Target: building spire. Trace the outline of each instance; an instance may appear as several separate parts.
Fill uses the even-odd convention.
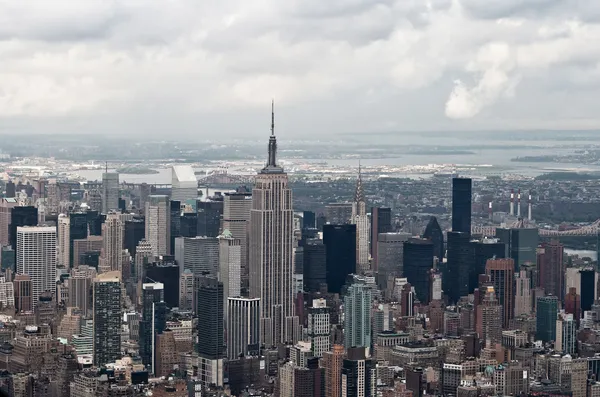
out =
[[[358,176],[355,195],[355,202],[357,203],[367,201],[365,200],[364,189],[362,183],[361,167],[360,160],[359,161]]]
[[[272,100],[271,129],[271,135],[269,140],[268,153],[268,162],[266,167],[277,167],[276,160],[276,155],[277,147],[276,138],[274,132],[274,100]]]

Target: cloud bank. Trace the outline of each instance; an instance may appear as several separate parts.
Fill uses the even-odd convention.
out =
[[[361,131],[502,128],[600,128],[595,106],[600,87],[600,3],[574,0],[272,0],[204,2],[185,0],[153,2],[131,0],[41,1],[0,1],[0,123],[21,132],[80,132],[144,134],[179,133],[207,138],[219,131],[226,136],[256,136],[266,130],[270,98],[277,98],[284,128],[291,134],[323,134]]]

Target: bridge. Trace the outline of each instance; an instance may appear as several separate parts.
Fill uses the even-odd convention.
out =
[[[570,236],[574,237],[597,236],[600,229],[600,219],[593,223],[576,228],[567,230],[560,230],[539,228],[539,237],[565,237]],[[497,226],[473,225],[471,229],[472,234],[488,236],[495,236]]]

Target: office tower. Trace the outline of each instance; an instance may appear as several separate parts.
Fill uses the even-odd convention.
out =
[[[580,284],[581,306],[581,313],[591,310],[592,305],[596,298],[596,273],[592,268],[579,271],[580,277]]]
[[[536,339],[545,342],[555,341],[556,337],[556,329],[555,322],[558,310],[558,298],[552,295],[550,296],[541,296],[536,298]]]
[[[356,225],[356,248],[357,272],[363,273],[370,270],[369,259],[369,241],[370,221],[366,211],[366,200],[362,183],[360,168],[358,176],[354,201],[352,205],[352,221],[351,223]]]
[[[522,315],[529,315],[532,311],[531,281],[529,274],[526,270],[522,270],[517,273],[515,281],[515,302],[514,317],[518,317]]]
[[[279,397],[307,397],[322,396],[324,392],[324,370],[319,367],[319,359],[314,357],[306,358],[306,363],[302,364],[298,364],[293,361],[285,363],[279,370]],[[296,346],[290,350],[295,350]]]
[[[405,369],[406,377],[406,389],[412,392],[412,397],[423,397],[423,389],[422,384],[425,378],[424,369],[421,367],[410,366]]]
[[[365,347],[352,347],[347,350],[347,358],[343,359],[341,382],[342,396],[349,397],[375,397],[377,385],[376,364],[375,360],[366,358]]]
[[[58,222],[57,229],[58,233],[57,240],[57,265],[65,267],[69,267],[70,263],[70,220],[69,216],[61,213],[58,217]]]
[[[96,273],[95,269],[82,266],[80,268],[71,270],[71,276],[68,281],[69,287],[69,301],[68,306],[72,308],[78,308],[85,315],[91,311],[92,306],[91,299],[91,295],[93,279],[96,277]],[[82,268],[87,268],[87,272],[86,270]]]
[[[504,328],[508,328],[508,324],[514,313],[514,301],[515,297],[514,290],[514,276],[515,272],[514,261],[513,259],[488,259],[486,266],[486,273],[490,278],[491,282],[497,295],[498,301],[503,306],[502,325]]]
[[[224,300],[223,305],[226,310],[227,306],[227,298],[241,296],[241,244],[240,240],[234,239],[228,230],[224,230],[223,234],[218,237],[219,243],[219,267],[218,278],[223,284],[223,294]]]
[[[101,236],[102,230],[102,225],[106,218],[106,214],[100,213],[98,211],[86,210],[86,216],[88,225],[88,229],[89,235],[96,236]]]
[[[6,183],[5,190],[5,197],[8,198],[14,198],[16,194],[16,187],[15,183],[10,180]],[[5,245],[4,243],[1,244]]]
[[[453,178],[452,183],[452,231],[466,233],[470,235],[471,231],[472,180],[468,178]]]
[[[13,282],[9,281],[4,277],[0,277],[0,303],[3,308],[9,307],[11,308],[15,307],[15,300],[14,287]]]
[[[197,201],[197,236],[216,237],[220,234],[221,219],[224,211],[224,202],[222,198],[215,197],[202,201]]]
[[[202,276],[197,278],[198,282],[197,296],[198,338],[197,350],[199,357],[199,379],[205,385],[213,383],[218,386],[223,385],[223,360],[225,348],[224,345],[223,300],[223,284],[214,277],[210,276]]]
[[[311,344],[312,355],[319,358],[323,356],[324,353],[330,351],[330,335],[331,331],[330,312],[331,309],[327,307],[326,299],[314,299],[311,307],[308,308],[308,322],[307,333],[308,339]]]
[[[352,219],[353,204],[346,202],[344,203],[333,203],[326,205],[325,210],[325,216],[326,220],[329,224],[338,225],[343,225],[350,224]]]
[[[16,250],[17,242],[17,228],[21,226],[36,226],[38,223],[38,208],[31,206],[17,206],[12,208],[11,209],[11,217],[9,229],[10,230],[9,237],[11,247]]]
[[[400,307],[401,311],[400,312],[402,317],[412,317],[414,314],[414,305],[416,298],[414,289],[411,284],[407,282],[402,286],[400,296],[400,301],[401,305]]]
[[[572,314],[561,311],[558,315],[556,321],[556,338],[554,348],[557,352],[573,355],[576,353],[577,337],[576,339],[577,323]]]
[[[0,198],[0,246],[8,246],[10,243],[10,229],[12,208],[18,204],[16,199],[12,198]]]
[[[404,262],[404,275],[408,281],[415,289],[417,297],[421,303],[428,304],[430,300],[431,292],[430,273],[433,268],[434,252],[434,244],[429,239],[413,238],[404,243],[403,264]]]
[[[152,245],[146,239],[142,239],[139,243],[136,249],[136,254],[134,259],[135,277],[136,281],[140,281],[144,278],[145,272],[145,265],[154,261],[155,257],[152,253],[153,249]]]
[[[186,237],[178,237],[175,241],[176,246],[175,253],[175,258],[182,270],[186,269],[190,269],[195,276],[199,276],[207,272],[216,276],[219,268],[219,239],[215,237],[198,236],[190,238]]]
[[[174,332],[167,328],[163,333],[156,336],[156,355],[155,362],[156,362],[154,370],[156,376],[164,376],[166,377],[171,375],[174,369],[179,363],[179,355],[176,348],[176,342]]]
[[[260,346],[260,302],[258,298],[229,297],[227,300],[227,322],[226,326],[227,344],[227,359],[234,360],[242,356],[258,354]]]
[[[194,276],[190,269],[186,269],[180,274],[179,295],[179,310],[187,310],[191,311],[194,307]]]
[[[164,195],[150,195],[146,204],[145,217],[146,215],[145,230],[146,240],[151,244],[153,251],[153,256],[169,255],[170,251],[170,205],[168,196]]]
[[[569,314],[572,314],[577,324],[578,324],[582,316],[582,310],[581,299],[575,287],[570,287],[568,292],[564,298],[564,311]]]
[[[457,302],[462,296],[466,296],[470,293],[469,286],[474,270],[474,260],[473,249],[470,243],[470,233],[452,231],[447,233],[448,244],[447,256],[447,263],[443,279],[444,285],[443,289],[451,302]]]
[[[268,162],[256,177],[253,191],[249,241],[250,296],[261,298],[261,340],[267,348],[282,343],[297,341],[298,319],[294,313],[293,274],[293,244],[294,236],[293,223],[292,192],[288,185],[288,176],[276,161],[277,142],[274,133],[274,124],[272,121],[272,134],[269,141]]]
[[[136,250],[137,246],[141,240],[145,238],[145,223],[144,218],[135,218],[125,221],[124,226],[124,248],[135,258],[136,254]]]
[[[383,233],[379,234],[376,243],[378,246],[378,260],[378,273],[385,283],[389,276],[403,276],[404,246],[404,242],[408,241],[413,236],[409,233],[404,233]]]
[[[305,242],[303,254],[303,266],[304,286],[306,292],[316,292],[320,291],[321,285],[326,283],[326,265],[327,261],[326,246],[324,245],[322,240],[312,240],[312,239]]]
[[[143,284],[142,293],[142,319],[139,324],[139,337],[140,356],[145,367],[148,368],[150,373],[155,374],[156,356],[156,336],[164,331],[166,327],[166,305],[164,299],[165,286],[162,283],[154,282]]]
[[[524,368],[522,363],[513,361],[496,367],[493,373],[493,383],[496,387],[497,395],[506,396],[514,396],[522,394],[527,395],[529,387],[528,368]]]
[[[181,201],[171,200],[170,203],[170,251],[169,255],[174,255],[175,245],[175,238],[181,236]]]
[[[331,351],[323,353],[323,365],[325,369],[325,397],[337,397],[342,395],[341,387],[342,383],[341,378],[344,356],[344,347],[340,345],[334,345]]]
[[[103,246],[99,262],[99,272],[118,271],[122,271],[123,267],[123,257],[122,253],[124,244],[124,226],[119,214],[115,213],[109,213],[104,224],[102,226],[102,232]]]
[[[474,289],[478,287],[478,278],[480,274],[485,274],[487,261],[490,259],[501,259],[506,258],[506,245],[495,238],[484,238],[470,242],[474,257],[474,261],[473,265],[474,267],[470,273],[469,286],[469,292],[474,291]]]
[[[180,236],[185,237],[197,237],[197,213],[183,213],[180,217],[179,221],[180,225]]]
[[[346,281],[348,275],[356,273],[356,225],[330,225],[328,224],[323,226],[323,241],[326,247],[326,280],[329,293],[340,293],[342,288]]]
[[[348,288],[344,300],[344,332],[345,330],[344,342],[346,348],[355,347],[370,347],[371,343],[371,313],[372,289],[371,285],[367,284],[365,277],[359,276],[354,276],[352,283]]]
[[[69,266],[73,268],[74,260],[74,240],[86,239],[88,236],[88,221],[86,213],[70,213],[69,216]]]
[[[17,273],[30,275],[32,283],[32,304],[34,308],[37,304],[41,292],[48,291],[54,292],[56,284],[56,227],[40,227],[26,226],[17,228],[17,242],[16,259]]]
[[[93,288],[93,341],[94,365],[98,367],[102,366],[108,363],[112,363],[117,359],[121,358],[121,324],[122,320],[121,303],[122,297],[120,272],[114,271],[101,274],[94,279]]]
[[[26,274],[17,274],[13,281],[13,286],[15,298],[15,309],[17,313],[22,312],[33,311],[32,290],[32,281],[30,276]]]
[[[198,196],[198,182],[193,168],[188,165],[176,165],[172,167],[172,182],[171,199],[184,203],[188,200],[195,200]]]
[[[435,216],[432,216],[427,224],[422,237],[429,240],[433,243],[434,249],[434,254],[438,259],[441,263],[445,255],[445,251],[444,240],[443,232]]]
[[[169,308],[178,307],[180,294],[179,293],[180,268],[174,260],[163,259],[158,261],[154,261],[145,265],[144,270],[145,277],[144,282],[149,283],[161,283],[164,287],[164,301]]]
[[[102,189],[86,189],[84,195],[84,200],[87,205],[89,209],[94,210],[92,211],[102,212]]]
[[[240,240],[242,255],[241,263],[242,271],[241,276],[243,289],[247,291],[249,287],[248,239],[250,214],[252,206],[252,193],[239,191],[234,193],[225,193],[224,199],[223,218],[223,230],[229,230],[233,238]]]
[[[316,227],[316,214],[312,211],[303,211],[303,215],[302,220],[303,218],[303,224],[302,228],[305,229],[315,229]]]
[[[91,235],[84,239],[73,240],[73,267],[71,268],[76,268],[83,264],[83,259],[86,255],[95,254],[99,257],[101,253],[103,246],[103,241],[102,236]]]
[[[537,228],[518,227],[516,228],[496,228],[496,236],[500,241],[506,245],[507,258],[512,258],[515,262],[515,266],[518,270],[524,265],[535,265],[537,260],[537,250],[539,238],[539,233]]]
[[[370,241],[371,243],[370,250],[373,266],[373,270],[378,270],[378,238],[379,234],[392,232],[391,217],[391,208],[373,207],[371,209],[371,222]]]
[[[485,291],[485,294],[481,304],[477,306],[477,330],[480,340],[485,341],[489,340],[493,343],[501,343],[502,321],[502,307],[498,302],[495,291],[494,286],[488,286]]]
[[[112,173],[106,172],[102,174],[102,212],[106,214],[107,213],[112,210],[119,210],[119,173]]]
[[[551,294],[557,296],[561,301],[564,296],[564,276],[566,269],[565,263],[563,257],[564,251],[564,247],[559,241],[552,241],[548,243],[542,243],[541,247],[538,251],[537,257],[539,284],[547,294]]]

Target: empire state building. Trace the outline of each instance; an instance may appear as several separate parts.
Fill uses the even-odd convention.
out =
[[[281,166],[277,164],[276,157],[277,145],[274,133],[274,113],[272,107],[271,133],[268,149],[268,160],[265,166],[257,175],[252,193],[252,207],[250,217],[249,249],[250,295],[260,299],[261,321],[261,341],[267,348],[276,346],[280,343],[296,343],[299,321],[294,312],[293,279],[293,222],[292,193],[288,183],[288,177]]]

